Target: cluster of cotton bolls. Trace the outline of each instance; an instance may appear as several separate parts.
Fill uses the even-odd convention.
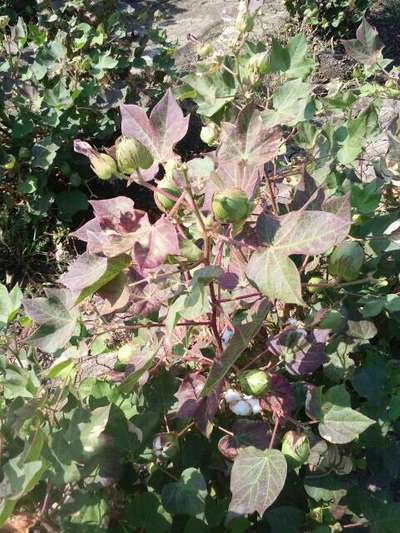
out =
[[[246,395],[232,389],[228,389],[224,394],[224,398],[228,405],[230,410],[234,413],[239,416],[247,416],[257,414],[261,412],[261,405],[259,399],[255,398],[250,395]]]

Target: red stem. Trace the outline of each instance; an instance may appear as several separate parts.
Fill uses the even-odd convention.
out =
[[[272,449],[274,444],[279,427],[280,423],[280,417],[277,417],[273,430],[273,431],[269,445],[269,449]]]

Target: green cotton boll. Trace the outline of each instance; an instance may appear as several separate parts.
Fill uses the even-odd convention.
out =
[[[250,213],[250,203],[245,192],[238,188],[230,188],[215,194],[212,201],[212,209],[215,219],[224,224],[227,223],[239,223],[244,221]]]
[[[347,281],[352,281],[358,278],[364,261],[364,251],[360,244],[356,242],[346,242],[337,246],[329,257],[328,262],[328,270],[331,275]]]
[[[117,166],[115,160],[110,156],[106,154],[99,153],[95,153],[90,156],[90,160],[92,169],[99,178],[103,180],[108,180],[113,176],[118,174]]]
[[[282,442],[282,452],[286,459],[289,468],[294,469],[299,467],[305,463],[308,459],[310,454],[310,443],[307,435],[299,433],[295,431],[288,431],[284,436]]]
[[[154,197],[155,202],[158,208],[163,212],[168,212],[172,209],[176,202],[170,198],[161,193],[155,192]],[[172,181],[165,178],[158,183],[158,188],[162,191],[174,196],[178,199],[181,193],[181,191],[176,187]]]
[[[260,396],[264,394],[270,390],[271,386],[271,379],[268,374],[261,370],[253,369],[255,370],[250,370],[243,373],[240,378],[240,387],[244,394],[249,395]]]
[[[212,123],[208,125],[203,127],[202,127],[200,135],[201,140],[206,144],[210,146],[216,145],[218,136],[217,126]]]
[[[132,138],[123,137],[116,143],[116,157],[119,169],[125,174],[131,174],[135,172],[139,169],[146,169],[150,168],[154,161],[152,156],[148,150],[139,142]]]

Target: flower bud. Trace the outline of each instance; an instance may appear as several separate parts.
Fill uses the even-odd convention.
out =
[[[153,450],[156,456],[162,459],[171,459],[175,456],[178,451],[179,447],[179,443],[177,435],[171,432],[169,433],[160,433],[155,436],[153,440]]]
[[[197,52],[198,56],[202,59],[203,59],[209,56],[213,53],[214,49],[211,43],[207,43],[198,47]]]
[[[89,157],[91,164],[92,169],[99,178],[103,180],[108,180],[113,176],[118,174],[117,166],[115,160],[110,156],[106,154],[102,153],[93,152]]]
[[[135,345],[132,343],[127,343],[120,347],[117,353],[117,357],[120,363],[125,364],[129,363],[129,362],[135,354],[137,350],[136,349]]]
[[[358,277],[362,267],[364,259],[364,252],[361,246],[356,242],[346,242],[337,246],[329,257],[328,262],[328,270],[331,275],[345,280],[346,281],[350,281],[354,280]]]
[[[238,13],[235,24],[235,29],[241,34],[248,33],[253,29],[254,25],[254,17],[248,12],[246,2],[240,2]]]
[[[172,209],[176,202],[170,198],[161,193],[156,192],[154,195],[154,199],[157,206],[162,212],[168,212]],[[165,179],[160,180],[158,184],[158,188],[163,191],[178,198],[179,198],[181,192],[174,184],[171,180]]]
[[[5,16],[0,16],[0,30],[3,30],[8,25],[10,20],[9,16],[3,15]]]
[[[261,396],[270,390],[271,386],[271,380],[268,374],[261,370],[254,369],[244,372],[240,377],[240,384],[242,391],[246,394],[257,396]]]
[[[116,146],[116,156],[119,169],[125,174],[131,174],[135,172],[139,169],[146,169],[150,168],[154,161],[152,156],[148,150],[139,142],[132,138],[124,137],[119,140]]]
[[[224,224],[227,223],[236,223],[243,222],[247,217],[250,211],[250,204],[245,192],[238,188],[229,188],[215,194],[212,201],[212,209],[215,219]]]
[[[286,459],[289,468],[295,469],[299,467],[304,464],[307,460],[310,454],[310,443],[307,435],[298,433],[295,431],[289,431],[283,436],[282,447],[282,452]]]
[[[269,62],[269,57],[267,52],[262,52],[254,55],[249,59],[248,66],[249,70],[253,71],[260,75],[263,75],[267,73]]]
[[[210,146],[212,146],[216,144],[218,134],[217,131],[217,127],[214,123],[210,123],[209,125],[202,127],[200,135],[201,140],[206,144]]]

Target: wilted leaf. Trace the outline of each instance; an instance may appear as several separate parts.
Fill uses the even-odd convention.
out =
[[[286,480],[287,470],[287,466],[285,458],[280,451],[273,449],[263,451],[253,447],[248,447],[241,451],[234,462],[231,474],[231,485],[232,499],[228,510],[233,514],[243,515],[252,513],[256,511],[262,516],[266,509],[271,506],[279,495],[283,488]]]
[[[368,23],[365,17],[357,30],[356,35],[357,39],[345,40],[342,41],[347,53],[358,62],[363,65],[371,66],[377,63],[382,57],[382,50],[384,46],[380,40],[376,29]]]
[[[166,218],[162,217],[146,231],[146,234],[137,241],[134,246],[134,257],[138,265],[140,270],[154,268],[160,266],[165,260],[168,255],[179,255],[180,251],[177,233],[174,224]]]

